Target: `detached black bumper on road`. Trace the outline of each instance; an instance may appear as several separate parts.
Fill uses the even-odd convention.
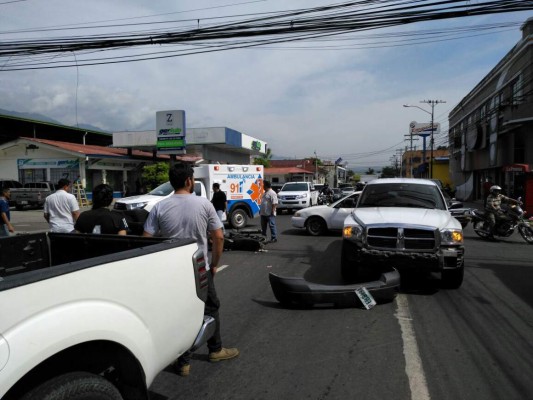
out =
[[[269,278],[272,289],[277,300],[282,304],[287,306],[294,305],[300,305],[309,306],[317,304],[333,304],[337,306],[348,307],[363,307],[355,292],[356,289],[363,287],[367,289],[378,303],[389,302],[395,298],[400,286],[400,276],[397,270],[392,271],[382,273],[379,279],[374,281],[345,285],[327,285],[311,283],[300,277],[281,277],[272,273],[269,274]]]

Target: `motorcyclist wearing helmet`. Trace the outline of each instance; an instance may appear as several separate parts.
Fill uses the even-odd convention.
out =
[[[501,204],[504,203],[519,204],[518,201],[505,196],[501,192],[502,188],[497,185],[490,186],[489,195],[487,198],[485,209],[486,210],[490,225],[490,230],[491,234],[493,233],[497,218],[502,218],[503,212],[501,208]]]
[[[322,189],[321,190],[321,194],[327,195],[332,194],[332,192],[331,188],[330,188],[328,183],[325,183]]]

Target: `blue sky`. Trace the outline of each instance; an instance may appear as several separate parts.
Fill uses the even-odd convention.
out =
[[[438,99],[447,101],[435,107],[435,120],[447,129],[447,114],[497,63],[521,37],[519,26],[509,30],[458,40],[406,46],[342,50],[295,50],[293,44],[271,46],[267,49],[245,49],[133,63],[48,70],[8,72],[0,70],[0,108],[14,111],[40,113],[70,125],[89,124],[111,131],[155,129],[155,111],[177,109],[186,110],[188,127],[226,126],[268,142],[274,154],[289,157],[311,157],[315,151],[320,158],[335,160],[340,156],[353,167],[364,165],[388,165],[395,150],[407,145],[403,140],[411,121],[429,122],[429,115],[415,108],[402,108],[407,103],[429,108],[419,102],[425,99]],[[182,11],[172,18],[201,18],[307,7],[333,3],[329,1],[273,0],[251,2],[195,0],[145,2],[138,0],[93,1],[51,0],[44,2],[28,1],[0,4],[0,40],[12,39],[16,35],[4,33],[8,30],[127,18]],[[395,32],[457,27],[508,21],[522,23],[533,14],[522,12],[415,24],[387,30]],[[134,21],[154,21],[169,17],[153,17]],[[384,33],[380,30],[365,34]]]

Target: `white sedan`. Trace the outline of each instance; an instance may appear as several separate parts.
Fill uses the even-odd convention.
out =
[[[305,228],[310,235],[316,236],[324,234],[328,230],[342,230],[345,218],[349,215],[355,206],[360,195],[361,191],[357,191],[329,205],[324,205],[309,207],[300,210],[295,213],[291,220],[292,226],[299,228]]]

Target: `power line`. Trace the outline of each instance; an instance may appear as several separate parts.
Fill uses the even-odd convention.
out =
[[[3,40],[0,44],[0,57],[11,57],[11,61],[4,66],[4,71],[15,70],[69,67],[75,65],[67,55],[74,51],[78,56],[78,66],[128,62],[173,57],[243,48],[249,48],[296,41],[323,40],[353,33],[425,21],[521,11],[533,9],[533,0],[484,0],[471,5],[459,0],[406,0],[402,1],[384,0],[360,0],[311,8],[267,14],[263,16],[193,28],[165,30],[160,29],[140,32],[127,32],[33,39]],[[152,54],[143,54],[124,57],[106,56],[84,59],[83,55],[96,50],[107,52],[114,50],[158,45],[162,47],[170,44],[188,47],[163,54],[161,49]],[[54,61],[28,62],[25,58],[41,55],[55,55],[61,55]]]

